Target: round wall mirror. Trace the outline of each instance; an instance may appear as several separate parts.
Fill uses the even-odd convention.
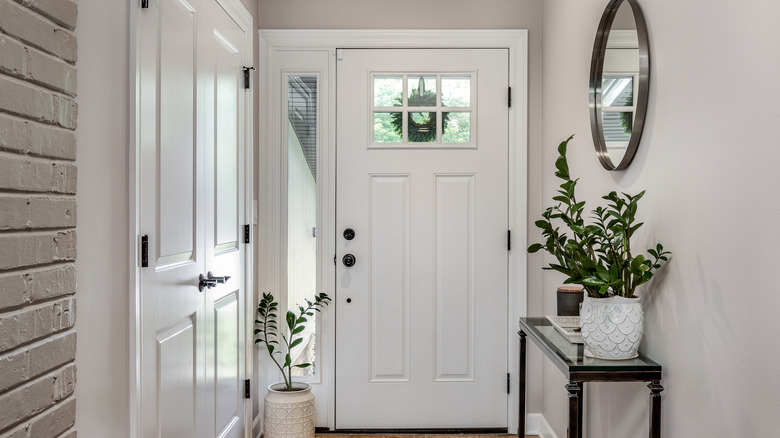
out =
[[[590,115],[592,136],[599,161],[608,170],[621,170],[626,168],[632,160],[640,141],[647,105],[649,74],[649,57],[647,31],[641,10],[636,0],[610,0],[602,16],[595,38],[590,73]]]

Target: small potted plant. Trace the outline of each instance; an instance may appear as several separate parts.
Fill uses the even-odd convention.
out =
[[[647,255],[632,253],[631,238],[644,223],[636,223],[638,204],[645,192],[634,195],[612,192],[602,197],[607,203],[592,210],[591,222],[587,224],[583,216],[586,209],[584,201],[576,201],[575,190],[578,179],[571,179],[566,153],[571,136],[559,145],[555,176],[564,181],[553,199],[557,204],[546,209],[535,225],[542,230],[544,242],[531,245],[528,249],[531,254],[543,249],[557,259],[544,269],[556,270],[567,276],[564,283],[582,285],[586,293],[580,314],[586,355],[604,359],[626,359],[636,357],[643,332],[643,314],[639,297],[635,295],[636,288],[650,280],[671,254],[660,243],[647,250]]]
[[[269,386],[269,392],[265,399],[264,418],[264,437],[269,438],[313,438],[315,433],[315,421],[314,398],[309,384],[292,381],[292,368],[310,368],[311,363],[294,363],[290,353],[291,349],[304,342],[301,334],[305,329],[305,325],[312,316],[331,301],[325,292],[315,295],[313,302],[306,299],[307,307],[298,306],[299,311],[297,315],[288,309],[285,316],[286,331],[280,331],[278,320],[279,306],[271,293],[264,293],[258,307],[254,333],[256,336],[255,343],[264,344],[272,361],[282,374],[283,381]]]

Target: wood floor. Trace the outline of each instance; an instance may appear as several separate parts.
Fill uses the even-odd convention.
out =
[[[349,434],[327,433],[325,434],[316,434],[314,438],[518,438],[517,434],[389,434],[385,435],[381,434]],[[539,438],[536,436],[526,435],[525,438]]]

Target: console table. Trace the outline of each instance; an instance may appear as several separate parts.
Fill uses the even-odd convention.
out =
[[[566,387],[568,394],[568,438],[583,438],[582,425],[583,401],[582,393],[585,382],[613,382],[640,381],[649,382],[650,396],[650,423],[649,438],[661,438],[661,393],[664,389],[660,383],[662,376],[662,366],[640,353],[639,358],[617,361],[603,360],[585,357],[583,344],[572,344],[555,330],[547,318],[541,317],[520,318],[520,338],[519,409],[519,437],[525,432],[526,414],[526,337],[530,338],[557,367],[569,381]]]

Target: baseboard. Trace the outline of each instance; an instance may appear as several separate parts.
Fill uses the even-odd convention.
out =
[[[536,435],[540,438],[557,438],[557,436],[544,417],[542,413],[533,413],[527,414],[526,425],[526,435]]]

